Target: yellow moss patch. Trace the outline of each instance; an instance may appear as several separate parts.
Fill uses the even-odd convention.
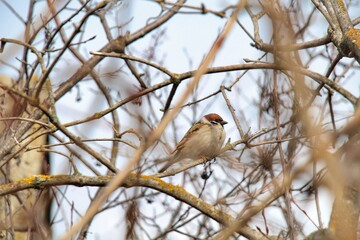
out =
[[[49,179],[52,178],[52,175],[46,175],[40,174],[42,175],[36,175],[35,177],[41,178],[45,180],[45,179]]]
[[[174,185],[166,182],[162,180],[159,178],[154,177],[146,175],[139,175],[144,179],[148,179],[152,180],[157,181],[160,186],[164,189],[165,189],[170,192],[174,192],[175,191],[179,193],[184,193],[188,194],[184,188],[178,185]]]
[[[338,0],[338,5],[343,9],[345,9],[345,6],[342,0]]]
[[[19,183],[26,183],[30,184],[31,183],[35,180],[35,176],[30,176],[32,177],[29,177],[19,180]]]
[[[52,176],[50,175],[33,175],[33,176],[25,178],[21,180],[19,180],[19,183],[24,183],[31,184],[35,182],[38,182],[40,180],[46,180],[52,178]]]
[[[151,176],[143,174],[139,174],[131,173],[129,174],[132,175],[135,177],[140,177],[146,179],[150,179],[155,180],[159,179],[160,180],[159,178],[155,178]]]
[[[346,34],[356,46],[358,48],[360,48],[360,29],[352,28],[350,29],[346,32]]]

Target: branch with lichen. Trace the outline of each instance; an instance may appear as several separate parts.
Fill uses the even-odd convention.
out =
[[[225,225],[238,221],[230,215],[186,191],[184,188],[167,183],[158,178],[131,173],[127,177],[122,183],[121,187],[131,188],[132,187],[146,187],[154,189],[173,197],[193,207],[218,222]],[[88,186],[100,186],[98,187],[106,186],[113,178],[113,176],[98,176],[94,177],[74,175],[37,175],[11,183],[0,185],[0,196],[10,194],[27,189],[43,189],[55,186],[70,185],[79,187]],[[250,239],[267,239],[260,234],[260,233],[246,225],[243,225],[238,231],[238,233]]]

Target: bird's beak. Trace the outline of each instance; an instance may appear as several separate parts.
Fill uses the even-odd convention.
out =
[[[225,125],[229,122],[223,120],[219,123],[221,123],[221,125]]]

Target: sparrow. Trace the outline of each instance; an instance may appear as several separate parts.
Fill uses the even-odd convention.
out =
[[[175,149],[172,154],[163,160],[167,162],[159,171],[160,173],[165,171],[167,169],[172,165],[184,159],[191,159],[195,160],[200,158],[207,159],[215,158],[219,154],[225,139],[226,134],[223,126],[228,123],[222,119],[222,117],[215,113],[211,113],[204,116],[190,128],[182,139],[177,145]]]

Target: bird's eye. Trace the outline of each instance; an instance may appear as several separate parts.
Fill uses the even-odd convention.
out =
[[[211,121],[212,124],[218,124],[218,122],[216,121]]]

